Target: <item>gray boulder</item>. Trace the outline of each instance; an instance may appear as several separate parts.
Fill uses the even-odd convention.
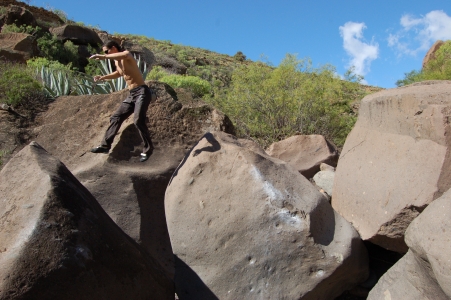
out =
[[[161,266],[132,240],[111,220],[88,190],[75,178],[61,162],[50,155],[36,143],[32,142],[7,163],[0,173],[0,192],[2,204],[0,208],[0,299],[123,299],[124,294],[133,299],[174,299],[173,282],[165,276]]]
[[[320,169],[321,163],[326,163],[335,167],[338,159],[338,152],[336,148],[321,135],[296,135],[286,139],[272,144],[266,151],[269,155],[287,162],[299,171],[303,175],[308,178],[312,178]]]
[[[382,91],[365,97],[361,102],[358,121],[346,140],[337,167],[331,205],[357,229],[361,237],[389,250],[405,253],[407,249],[404,239],[405,230],[427,205],[442,195],[451,185],[451,146],[449,121],[451,116],[451,81],[428,81],[400,88]]]
[[[451,191],[449,191],[441,197],[433,202],[411,223],[406,232],[405,238],[409,249],[408,253],[402,257],[400,261],[385,274],[371,291],[368,299],[442,299],[447,300],[451,299],[451,261],[450,263],[451,235]]]
[[[176,259],[176,291],[181,299],[332,299],[366,279],[367,275],[367,253],[357,233],[340,215],[335,212],[327,201],[305,177],[283,161],[269,157],[256,145],[249,147],[251,143],[220,132],[206,134],[187,155],[176,170],[166,192],[165,208],[171,242]]]

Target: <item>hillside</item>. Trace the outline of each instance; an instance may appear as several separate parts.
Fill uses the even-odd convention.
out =
[[[297,123],[289,124],[275,134],[259,133],[252,133],[246,123],[239,119],[243,113],[232,108],[229,101],[241,101],[235,97],[233,100],[232,79],[235,70],[258,68],[263,63],[250,61],[243,53],[238,52],[233,56],[226,55],[195,47],[182,45],[131,34],[110,34],[97,28],[88,27],[79,22],[68,20],[64,12],[57,10],[51,11],[14,0],[1,0],[0,5],[0,56],[7,59],[0,62],[3,73],[18,62],[24,65],[25,61],[40,57],[47,61],[46,66],[59,64],[58,68],[67,68],[73,75],[68,76],[92,79],[92,75],[99,71],[99,66],[87,60],[90,55],[101,50],[101,43],[109,39],[114,39],[122,43],[125,48],[142,57],[147,64],[153,68],[157,75],[150,73],[146,79],[161,80],[171,85],[178,94],[178,99],[187,103],[197,104],[204,101],[227,113],[237,128],[238,136],[254,139],[263,146],[296,133],[313,133],[324,134],[341,148],[345,136],[355,121],[360,101],[364,96],[378,91],[383,88],[363,85],[356,82],[343,81],[334,77],[333,70],[327,70],[325,80],[335,82],[331,91],[315,96],[333,104],[332,109],[338,109],[335,114],[349,117],[345,131],[341,130],[340,136],[336,137],[330,130],[302,129]],[[2,137],[0,145],[0,160],[6,161],[32,139],[34,127],[39,126],[35,121],[36,115],[45,111],[47,104],[60,94],[45,95],[34,92],[20,100],[17,95],[23,92],[15,92],[15,104],[9,107],[9,111],[0,111],[3,116],[0,125],[0,133]],[[4,77],[0,81],[0,102],[11,104],[10,80]],[[314,76],[324,71],[319,69],[305,72],[304,81],[321,85],[314,89],[326,90],[330,88],[317,81]],[[200,78],[200,84],[208,86],[207,92],[196,93],[192,84],[199,84],[191,78]],[[165,81],[162,77],[177,77],[175,81]],[[19,47],[25,42],[29,43],[25,51]],[[317,116],[327,113],[327,109],[316,112]],[[265,65],[263,69],[274,70],[278,68]],[[80,94],[68,87],[68,94]],[[303,71],[297,70],[294,75],[302,75]],[[37,67],[42,66],[42,61],[37,60]],[[37,78],[39,84],[45,84],[41,78]],[[274,122],[263,119],[258,122]],[[275,106],[274,110],[285,113]],[[296,89],[304,89],[301,85]],[[19,34],[25,34],[25,39]]]

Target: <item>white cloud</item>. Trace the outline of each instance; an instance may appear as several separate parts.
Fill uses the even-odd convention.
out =
[[[372,61],[378,58],[379,50],[379,45],[373,42],[369,43],[364,42],[363,37],[363,31],[366,27],[364,23],[347,22],[342,26],[339,27],[340,33],[343,39],[343,46],[348,55],[351,57],[348,67],[354,66],[355,68],[354,72],[359,75],[364,75],[368,73],[370,68],[371,61]]]
[[[436,40],[447,40],[451,39],[451,17],[441,10],[436,10],[428,13],[424,16],[417,18],[411,15],[403,15],[400,20],[400,24],[403,28],[394,34],[390,34],[387,39],[388,45],[396,50],[399,55],[410,55],[415,56],[420,52],[427,51]]]

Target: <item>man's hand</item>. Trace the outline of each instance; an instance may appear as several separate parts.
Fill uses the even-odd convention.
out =
[[[89,59],[101,60],[105,60],[106,59],[106,55],[100,54],[95,54],[91,56],[90,55]]]
[[[96,82],[102,80],[104,80],[100,78],[103,76],[97,75],[93,77],[94,81]]]

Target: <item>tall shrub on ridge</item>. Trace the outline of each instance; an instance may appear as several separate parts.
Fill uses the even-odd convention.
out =
[[[294,134],[322,134],[339,145],[343,144],[346,137],[355,122],[355,118],[349,105],[352,100],[349,91],[357,88],[358,83],[343,81],[335,75],[335,69],[328,65],[313,69],[310,59],[299,60],[293,55],[287,55],[280,65],[274,68],[262,63],[258,63],[236,69],[232,76],[232,84],[231,88],[225,97],[211,98],[210,102],[225,112],[236,125],[239,135],[252,138],[264,146]]]

